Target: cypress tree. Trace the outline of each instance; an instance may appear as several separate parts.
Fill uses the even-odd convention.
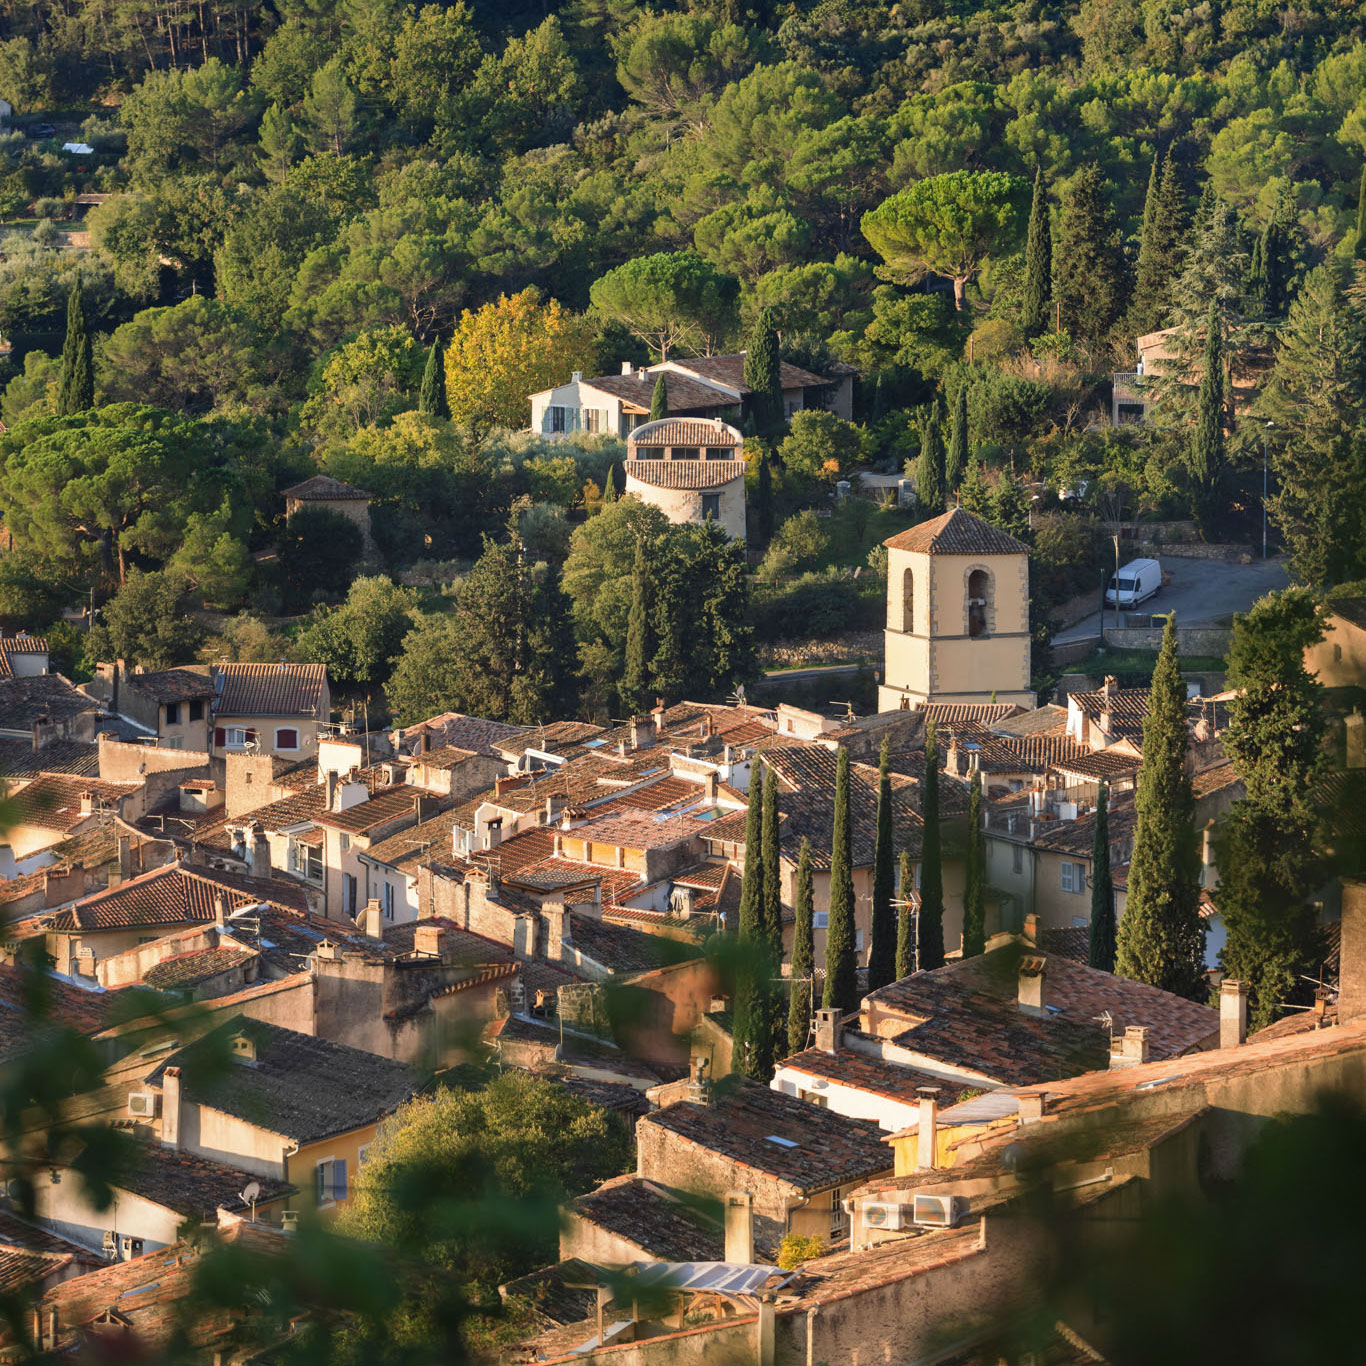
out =
[[[1114,889],[1111,871],[1108,826],[1108,787],[1101,782],[1098,793],[1091,867],[1092,881],[1089,934],[1089,966],[1114,973],[1116,952],[1116,924]]]
[[[852,868],[849,758],[847,749],[842,744],[839,748],[833,824],[828,923],[826,942],[823,1006],[827,1009],[837,1008],[849,1013],[857,1009],[856,946],[855,907]]]
[[[617,498],[617,493],[615,476],[616,466],[615,462],[608,466],[605,477],[605,482],[603,492],[603,504],[607,505],[615,502]]]
[[[1213,220],[1218,201],[1218,196],[1212,181],[1208,178],[1204,183],[1191,226],[1191,237],[1198,237],[1200,233],[1208,229]]]
[[[1049,329],[1048,309],[1050,300],[1052,276],[1052,250],[1050,218],[1046,192],[1040,167],[1036,172],[1026,241],[1025,275],[1022,309],[1022,324],[1026,338],[1032,338]]]
[[[767,452],[760,449],[758,457],[758,465],[756,494],[751,507],[751,515],[753,519],[756,539],[761,544],[766,543],[772,538],[774,527],[772,476],[771,468]]]
[[[1180,671],[1174,618],[1169,616],[1152,682],[1149,709],[1143,725],[1142,757],[1136,797],[1137,824],[1130,867],[1126,909],[1118,925],[1116,967],[1117,974],[1195,999],[1204,994],[1204,928],[1198,912],[1199,883],[1192,784],[1185,768],[1188,741],[1185,685]]]
[[[1366,168],[1364,166],[1359,184],[1358,206],[1356,224],[1356,237],[1355,254],[1360,259],[1366,259]]]
[[[1263,315],[1269,319],[1281,318],[1286,311],[1290,269],[1288,235],[1279,217],[1273,217],[1265,226],[1254,250],[1253,261],[1253,293],[1261,301]]]
[[[633,571],[633,596],[627,624],[624,666],[621,687],[621,696],[624,707],[633,715],[643,710],[649,698],[648,662],[651,657],[649,576],[643,539],[637,539]]]
[[[909,849],[904,849],[901,856],[899,875],[899,899],[907,904],[898,908],[896,958],[896,976],[898,980],[916,971],[916,942],[915,929],[916,921],[910,905],[914,894],[913,866]]]
[[[1167,321],[1173,284],[1180,272],[1186,226],[1186,212],[1179,168],[1174,157],[1169,154],[1156,187],[1150,182],[1137,267],[1137,278],[1127,328],[1137,336],[1163,328]]]
[[[925,774],[922,798],[923,844],[921,869],[918,966],[922,969],[938,968],[944,964],[943,905],[941,836],[939,817],[939,760],[935,727],[932,718],[925,728]]]
[[[958,491],[958,503],[965,509],[985,517],[991,510],[992,492],[986,481],[982,463],[978,456],[972,456],[969,461]]]
[[[449,419],[450,413],[447,392],[443,353],[440,340],[436,338],[431,345],[422,380],[419,397],[419,413],[434,418]]]
[[[1079,170],[1062,196],[1060,230],[1054,256],[1053,297],[1060,310],[1061,327],[1077,340],[1094,344],[1102,341],[1125,310],[1129,293],[1128,274],[1116,221],[1104,191],[1104,182],[1098,164],[1089,161]]]
[[[968,385],[965,381],[960,386],[954,407],[945,466],[945,481],[946,495],[955,494],[961,483],[968,464]]]
[[[757,765],[751,774],[747,804],[745,859],[739,913],[739,953],[734,1018],[732,1070],[767,1083],[772,1071],[772,1034],[768,999],[767,958],[764,929],[764,873],[762,843],[763,807],[763,773]]]
[[[968,842],[964,898],[963,957],[977,956],[985,951],[985,853],[981,807],[981,777],[979,771],[974,770],[970,786],[968,816]]]
[[[653,390],[648,420],[653,422],[664,418],[667,414],[667,394],[665,377],[662,371],[658,376]]]
[[[1196,421],[1189,450],[1189,468],[1192,490],[1193,512],[1201,534],[1207,541],[1212,539],[1224,507],[1223,492],[1226,465],[1224,424],[1225,414],[1225,379],[1221,321],[1217,303],[1211,302],[1208,315],[1206,339]]]
[[[868,960],[868,990],[873,991],[895,979],[897,926],[892,902],[895,867],[891,780],[890,775],[890,737],[885,737],[880,751],[878,795],[872,890],[871,927]]]
[[[813,894],[812,860],[809,839],[803,838],[800,848],[795,887],[795,922],[790,981],[787,1044],[787,1053],[791,1055],[804,1050],[810,1037],[814,968]]]
[[[781,889],[779,867],[779,808],[776,770],[766,765],[764,783],[762,821],[762,850],[763,876],[762,921],[764,940],[772,969],[776,970],[782,959],[782,928]]]
[[[945,510],[945,455],[937,406],[932,404],[922,424],[921,447],[916,466],[916,493],[921,516],[931,519]]]
[[[743,377],[745,386],[751,390],[750,407],[758,434],[767,435],[782,427],[783,413],[778,335],[771,310],[766,308],[759,313],[745,355]]]
[[[66,338],[64,344],[56,414],[64,417],[89,410],[94,404],[94,387],[92,345],[84,312],[82,288],[78,278],[69,295]]]

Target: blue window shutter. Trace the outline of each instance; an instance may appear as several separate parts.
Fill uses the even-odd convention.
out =
[[[339,1201],[347,1198],[347,1165],[345,1159],[338,1159],[333,1164],[333,1170],[332,1193],[333,1199]]]

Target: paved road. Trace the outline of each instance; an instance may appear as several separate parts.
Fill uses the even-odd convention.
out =
[[[791,668],[771,669],[765,671],[765,676],[771,678],[798,680],[826,675],[837,675],[856,672],[862,665],[855,663]],[[872,662],[869,667],[879,668],[878,663]]]
[[[1283,560],[1256,561],[1248,565],[1170,556],[1159,559],[1163,569],[1172,575],[1172,582],[1141,606],[1140,611],[1165,614],[1174,610],[1178,626],[1230,625],[1235,612],[1246,611],[1252,603],[1269,591],[1287,586],[1289,579]],[[1054,638],[1053,644],[1060,645],[1098,637],[1101,630],[1100,612],[1096,612]],[[1113,608],[1106,612],[1106,626],[1114,625]]]

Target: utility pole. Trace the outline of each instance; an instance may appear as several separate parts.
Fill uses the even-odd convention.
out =
[[[1268,558],[1268,530],[1267,509],[1268,487],[1268,452],[1269,432],[1273,426],[1273,422],[1266,422],[1263,434],[1263,479],[1262,502],[1262,543],[1263,561]]]

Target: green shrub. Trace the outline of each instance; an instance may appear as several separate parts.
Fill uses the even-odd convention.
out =
[[[808,1236],[789,1233],[781,1241],[776,1264],[783,1270],[793,1270],[803,1262],[823,1254],[825,1250],[825,1242],[818,1236]]]

